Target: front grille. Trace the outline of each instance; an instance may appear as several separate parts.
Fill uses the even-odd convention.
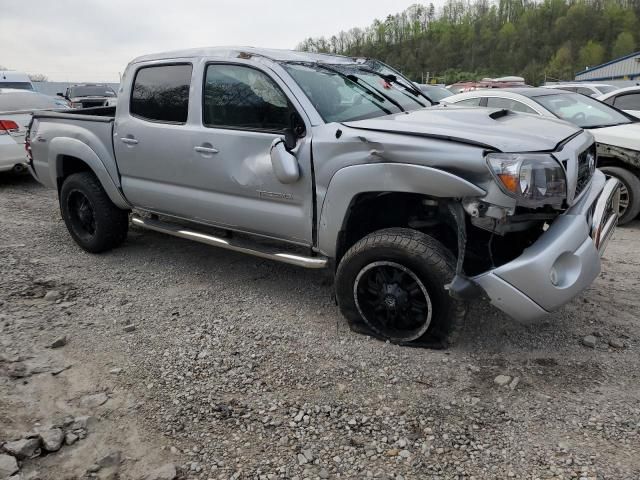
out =
[[[581,153],[578,157],[576,188],[574,198],[578,197],[589,183],[594,173],[597,159],[596,158],[596,148],[594,143],[586,150]]]

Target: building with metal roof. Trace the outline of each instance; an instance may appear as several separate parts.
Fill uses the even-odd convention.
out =
[[[625,81],[640,82],[640,52],[636,52],[602,64],[597,66],[588,68],[576,74],[575,81]]]

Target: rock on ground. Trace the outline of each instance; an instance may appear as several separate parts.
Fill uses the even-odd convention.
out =
[[[174,464],[170,463],[156,469],[144,476],[142,480],[174,480],[177,476],[177,472],[176,468]]]
[[[39,434],[42,441],[42,444],[45,450],[49,452],[54,452],[60,449],[62,444],[65,437],[64,433],[61,429],[57,428],[53,428]]]
[[[582,340],[582,344],[587,347],[591,348],[595,348],[597,341],[596,337],[593,335],[587,335],[589,336],[585,336]]]
[[[0,479],[3,479],[17,473],[19,469],[17,461],[14,456],[4,454],[0,454]]]
[[[20,459],[30,458],[39,455],[40,449],[40,437],[36,438],[22,439],[16,441],[8,442],[3,447],[5,451]]]
[[[504,386],[510,383],[512,379],[510,376],[504,375],[499,375],[494,379],[494,383],[498,385],[499,386]]]
[[[106,393],[100,392],[101,393],[92,394],[83,396],[80,400],[80,405],[81,407],[90,409],[99,407],[108,401],[108,397]]]

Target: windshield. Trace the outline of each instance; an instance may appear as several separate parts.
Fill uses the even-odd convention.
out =
[[[420,89],[433,101],[438,102],[444,98],[448,97],[453,95],[453,93],[445,88],[437,86],[421,86]]]
[[[535,97],[533,99],[559,118],[570,122],[582,128],[596,128],[631,123],[632,121],[622,113],[590,97],[574,93],[563,92],[557,94],[543,95]]]
[[[114,90],[107,86],[78,86],[76,87],[71,87],[69,93],[69,98],[80,97],[96,96],[103,97],[116,97]]]
[[[16,82],[0,81],[0,88],[7,88],[33,91],[33,86],[31,83],[27,82]]]
[[[318,64],[311,62],[291,62],[281,64],[306,94],[325,122],[343,122],[376,117],[420,108],[431,105],[427,99],[412,91],[414,85],[400,76],[401,84],[381,77],[385,75],[399,76],[394,72],[381,70],[368,64]],[[368,72],[362,69],[373,70]]]
[[[618,87],[610,86],[596,86],[595,88],[603,94],[611,93],[612,92],[618,89]]]

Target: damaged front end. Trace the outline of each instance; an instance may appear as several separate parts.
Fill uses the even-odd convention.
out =
[[[600,256],[616,225],[619,199],[619,185],[616,179],[607,180],[601,172],[596,171],[596,144],[585,143],[585,136],[580,136],[563,147],[560,151],[551,153],[486,154],[487,164],[494,178],[495,188],[489,189],[486,196],[480,199],[463,199],[462,205],[467,214],[465,237],[464,270],[469,277],[461,276],[461,269],[449,288],[452,295],[464,298],[474,291],[468,286],[480,287],[495,306],[518,320],[531,321],[541,317],[563,305],[591,284],[600,271]]]

